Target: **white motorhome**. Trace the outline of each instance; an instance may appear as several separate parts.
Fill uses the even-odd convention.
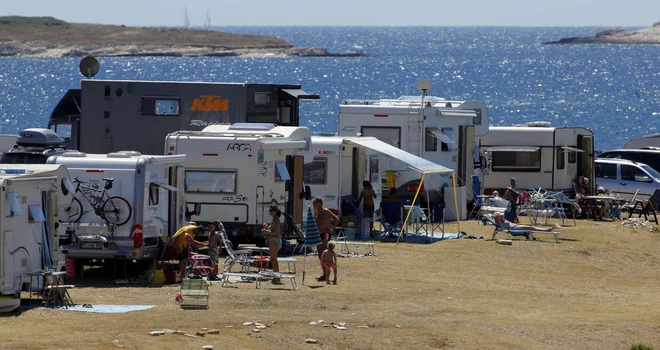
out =
[[[12,311],[20,305],[20,299],[16,297],[28,282],[29,278],[26,274],[49,269],[61,270],[62,266],[56,231],[61,209],[69,204],[72,198],[65,185],[68,180],[69,174],[65,166],[58,165],[23,165],[0,168],[0,184],[4,198],[0,203],[0,211],[4,213],[0,218],[0,294],[7,297],[0,299],[0,312]]]
[[[129,203],[129,215],[125,223],[111,221],[103,218],[94,211],[92,204],[80,192],[76,193],[76,201],[69,201],[70,208],[77,208],[77,201],[82,207],[82,212],[72,214],[72,210],[68,210],[70,225],[61,225],[59,233],[62,237],[73,230],[76,237],[70,237],[71,245],[64,247],[67,257],[76,259],[76,269],[81,268],[88,259],[112,259],[122,255],[131,260],[148,260],[157,258],[163,243],[184,224],[186,207],[183,192],[184,171],[183,166],[185,156],[140,155],[136,152],[120,152],[104,154],[88,154],[80,152],[71,152],[48,158],[48,163],[66,165],[72,177],[73,186],[88,186],[98,191],[80,187],[87,197],[101,195],[101,191],[105,188],[107,192],[106,197],[122,197]],[[111,179],[112,186],[108,188],[106,179]]]
[[[235,245],[241,243],[263,243],[262,224],[272,221],[268,211],[270,205],[275,204],[284,212],[292,214],[295,223],[302,224],[303,198],[310,196],[303,186],[303,166],[306,161],[311,162],[311,133],[307,127],[278,126],[264,123],[237,123],[230,125],[211,125],[200,131],[180,131],[168,134],[165,140],[165,153],[170,154],[186,154],[185,168],[186,200],[190,203],[201,203],[201,212],[191,218],[196,221],[204,222],[219,220],[224,224],[230,239]]]
[[[522,125],[503,127],[490,127],[489,134],[479,139],[479,148],[486,156],[488,167],[482,171],[482,185],[485,194],[489,194],[496,190],[500,191],[506,189],[511,183],[511,178],[515,179],[516,188],[541,188],[549,190],[570,192],[574,191],[573,183],[582,184],[581,178],[589,178],[589,193],[592,193],[594,182],[594,145],[593,134],[589,129],[578,127],[551,127],[548,122],[531,122]]]
[[[350,141],[358,139],[358,137],[328,136],[312,136],[312,144],[313,162],[304,165],[304,183],[310,187],[313,194],[322,198],[326,207],[340,211],[342,200],[350,195],[356,200],[362,188],[362,182],[366,180],[371,182],[377,195],[376,202],[376,209],[382,197],[381,182],[381,172],[379,160],[380,153]],[[377,141],[372,137],[363,137],[359,139]]]
[[[339,136],[371,136],[414,155],[457,171],[459,186],[465,185],[464,180],[474,172],[474,147],[476,139],[487,134],[489,125],[487,107],[482,101],[453,101],[431,96],[418,97],[412,96],[403,96],[397,99],[369,100],[345,100],[339,107]],[[418,173],[408,170],[406,163],[392,164],[391,169],[397,171],[396,186],[400,197],[412,197],[417,189],[420,177]],[[434,198],[433,193],[440,194],[434,190],[430,199],[431,203],[440,200],[439,195]]]

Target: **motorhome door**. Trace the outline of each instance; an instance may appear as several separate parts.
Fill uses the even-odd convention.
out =
[[[378,155],[370,155],[368,159],[367,170],[367,174],[369,174],[369,179],[376,194],[376,198],[374,200],[374,207],[379,209],[382,196],[382,186],[380,186],[381,182],[380,164]]]
[[[593,187],[596,182],[594,176],[594,163],[593,140],[593,136],[582,136],[581,148],[584,152],[580,153],[581,162],[580,163],[581,169],[578,169],[578,173],[580,173],[586,177],[590,179],[589,187],[590,185],[589,193],[593,193]]]
[[[295,224],[302,224],[302,215],[304,203],[304,156],[294,156],[292,162],[293,172],[290,171],[292,188],[289,192],[289,198],[291,202],[291,211]]]

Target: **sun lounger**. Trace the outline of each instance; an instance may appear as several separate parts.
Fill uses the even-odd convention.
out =
[[[208,309],[209,301],[209,295],[208,284],[205,279],[184,279],[181,284],[180,293],[182,300],[180,306],[185,309]]]
[[[556,243],[559,243],[558,236],[559,232],[533,231],[535,230],[518,230],[514,228],[510,229],[505,228],[499,225],[491,215],[484,215],[482,218],[482,223],[485,225],[489,223],[495,227],[493,232],[492,239],[494,240],[498,232],[502,232],[508,234],[512,236],[517,237],[523,236],[528,240],[534,239],[534,233],[547,233],[553,235]]]

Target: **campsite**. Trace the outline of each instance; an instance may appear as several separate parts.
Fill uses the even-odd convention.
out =
[[[657,283],[660,237],[657,229],[627,227],[619,222],[577,221],[577,227],[561,227],[560,245],[544,234],[535,241],[513,238],[511,247],[489,240],[493,228],[473,220],[461,222],[461,230],[476,239],[451,239],[428,244],[376,242],[376,256],[338,258],[339,285],[327,285],[310,278],[297,290],[265,283],[257,290],[252,283],[234,283],[226,288],[211,284],[209,310],[183,310],[174,302],[179,284],[154,287],[144,284],[116,285],[91,279],[75,281],[77,288],[69,290],[75,304],[155,305],[154,309],[117,314],[88,313],[48,308],[21,309],[0,319],[0,335],[5,349],[59,348],[64,349],[198,349],[211,344],[217,349],[332,348],[372,349],[395,348],[426,349],[629,349],[632,344],[660,345],[660,316],[656,310],[660,299],[660,288]],[[148,332],[166,329],[181,330],[193,335],[203,328],[219,329],[220,333],[193,338],[175,334],[152,336]],[[346,330],[309,324],[321,320],[327,323],[346,323]],[[313,277],[320,270],[318,260],[310,258],[308,268]],[[244,322],[261,322],[269,326],[257,332]],[[447,223],[446,232],[457,232],[456,223]],[[308,338],[314,338],[318,344],[306,344]]]

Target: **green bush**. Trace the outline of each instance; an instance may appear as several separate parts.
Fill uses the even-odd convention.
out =
[[[650,346],[640,343],[639,344],[635,344],[631,345],[630,350],[653,350],[654,348]]]

